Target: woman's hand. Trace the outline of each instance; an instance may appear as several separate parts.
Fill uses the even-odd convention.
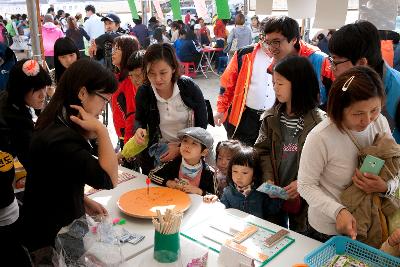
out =
[[[193,185],[187,184],[185,185],[183,185],[181,190],[184,192],[189,193],[201,195],[203,194],[203,192],[200,188]]]
[[[356,169],[354,176],[352,178],[353,182],[357,187],[363,191],[368,194],[373,193],[386,193],[387,189],[387,185],[385,181],[379,176],[373,174],[367,173],[362,174],[359,169]]]
[[[160,161],[162,162],[166,162],[170,161],[174,159],[181,154],[180,153],[179,143],[169,143],[168,146],[168,151],[162,155],[161,154]]]
[[[94,40],[90,43],[89,49],[88,47],[88,52],[90,57],[94,57],[96,54],[97,50],[97,46]]]
[[[216,126],[221,126],[222,122],[223,124],[224,113],[220,112],[215,112],[213,118],[214,118],[214,122]]]
[[[88,132],[91,137],[93,132],[96,137],[98,134],[98,132],[105,129],[107,132],[107,130],[103,124],[94,116],[84,110],[83,107],[75,105],[70,105],[71,108],[75,109],[79,112],[78,116],[70,116],[71,121],[75,123],[81,127],[83,129]]]
[[[142,128],[138,128],[135,133],[134,137],[137,144],[142,145],[145,143],[145,137],[147,134],[147,130],[146,130]]]
[[[205,195],[203,198],[203,202],[206,203],[215,203],[218,199],[219,198],[215,195]]]
[[[124,160],[124,157],[123,157],[121,152],[118,152],[117,154],[118,164],[121,164],[119,165],[123,164]]]
[[[400,243],[400,228],[398,229],[397,229],[389,236],[388,240],[388,244],[393,247],[399,245]]]
[[[288,194],[289,195],[289,199],[294,199],[298,197],[299,195],[298,191],[297,190],[297,180],[296,180],[292,182],[287,186],[283,188]]]
[[[84,203],[85,211],[88,215],[93,216],[108,216],[108,212],[103,205],[85,196],[84,199]]]
[[[336,218],[336,228],[339,233],[346,235],[350,237],[354,240],[356,239],[357,233],[356,221],[352,214],[346,209],[344,207],[338,214]]]

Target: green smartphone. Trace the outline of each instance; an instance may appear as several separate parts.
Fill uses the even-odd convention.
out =
[[[372,174],[379,175],[379,174],[381,170],[384,165],[385,161],[379,158],[369,155],[368,154],[365,158],[361,167],[360,170],[363,173],[370,173]]]

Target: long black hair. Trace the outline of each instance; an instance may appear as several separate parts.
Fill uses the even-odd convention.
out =
[[[80,91],[84,86],[89,94],[94,94],[95,92],[107,94],[114,93],[117,89],[117,82],[112,72],[104,67],[99,63],[95,61],[87,59],[81,59],[70,66],[64,73],[50,102],[38,119],[36,126],[37,129],[44,129],[56,119],[56,117],[62,114],[63,109],[65,109],[67,113],[66,120],[69,120],[69,115],[77,115],[76,111],[70,108],[70,105],[77,105],[82,106],[80,99],[77,97]]]
[[[288,56],[279,62],[274,68],[274,72],[278,73],[291,82],[291,108],[292,112],[298,115],[305,115],[305,114],[319,105],[319,94],[320,94],[318,78],[311,63],[307,58],[298,56]],[[279,101],[276,99],[274,106],[280,105]]]
[[[49,75],[37,61],[26,59],[24,59],[17,62],[10,71],[9,78],[7,86],[8,98],[7,98],[9,103],[14,104],[21,108],[25,108],[26,104],[25,99],[26,94],[33,90],[33,92],[37,91],[47,86],[51,85],[51,79]],[[24,63],[28,62],[30,61],[39,67],[39,72],[35,75],[29,75],[25,73],[23,69]]]
[[[55,79],[57,83],[58,83],[62,75],[66,69],[61,63],[58,58],[58,56],[61,56],[75,53],[77,57],[77,61],[80,57],[80,55],[79,50],[75,44],[73,40],[68,37],[65,37],[57,39],[54,45],[54,57],[55,75]]]

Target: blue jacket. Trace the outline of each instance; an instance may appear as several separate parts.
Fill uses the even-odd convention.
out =
[[[188,58],[191,59],[197,54],[200,54],[197,50],[195,45],[193,41],[188,39],[179,39],[175,41],[174,46],[176,50],[176,53],[180,61],[183,62],[187,61]]]
[[[386,98],[386,110],[388,115],[389,115],[388,119],[394,121],[395,119],[396,111],[400,98],[400,73],[386,64],[385,63],[385,68],[383,80],[385,88]],[[396,127],[393,132],[393,136],[398,144],[400,142],[400,132]]]
[[[256,188],[253,188],[248,196],[246,197],[236,189],[234,185],[231,184],[225,188],[222,196],[220,201],[224,204],[226,208],[234,208],[253,215],[263,219],[267,218],[269,215],[273,215],[277,214],[280,210],[282,205],[282,200],[278,199],[272,199],[266,194],[256,191]]]
[[[13,50],[12,50],[4,44],[0,43],[0,58],[4,63],[0,65],[0,92],[6,89],[8,81],[9,75],[9,73],[13,66],[16,64],[17,60]]]

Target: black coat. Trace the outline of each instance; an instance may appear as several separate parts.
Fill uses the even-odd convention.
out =
[[[173,180],[179,177],[179,173],[182,160],[180,156],[175,159],[161,166],[156,168],[149,173],[149,177],[152,181],[154,183],[165,186],[168,180]],[[202,159],[203,169],[201,175],[199,187],[203,192],[203,196],[208,193],[211,194],[215,194],[216,190],[216,183],[215,179],[214,172]]]
[[[136,93],[136,108],[135,127],[135,131],[139,128],[148,129],[149,139],[148,147],[158,142],[161,138],[161,132],[159,127],[160,121],[160,116],[157,104],[157,100],[152,88],[151,85],[142,85]],[[178,79],[177,83],[183,103],[194,112],[194,126],[206,129],[207,128],[208,120],[207,109],[203,95],[198,85],[194,83],[192,79],[184,76],[183,76]],[[140,161],[142,167],[143,173],[147,174],[149,170],[154,167],[152,161],[148,155],[148,151],[147,149],[142,152]]]
[[[101,167],[98,160],[92,153],[92,148],[87,139],[70,127],[60,117],[54,122],[45,128],[34,133],[29,152],[29,156],[31,164],[27,176],[24,198],[24,206],[22,211],[23,235],[24,243],[30,251],[46,246],[54,245],[54,240],[59,230],[84,214],[84,189],[85,183],[97,189],[113,189],[111,178]]]

